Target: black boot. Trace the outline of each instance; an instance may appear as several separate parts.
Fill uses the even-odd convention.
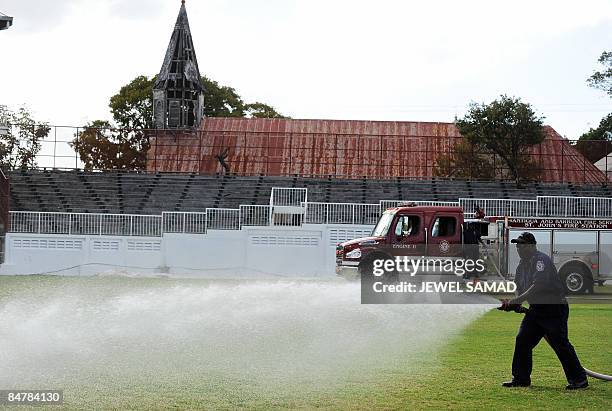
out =
[[[569,383],[566,387],[567,390],[573,390],[584,389],[588,387],[588,381],[589,380],[585,379],[582,381]]]

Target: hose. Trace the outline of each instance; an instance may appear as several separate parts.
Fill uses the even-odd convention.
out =
[[[583,367],[583,368],[588,376],[598,379],[606,381],[612,381],[612,376],[595,372],[587,369]]]

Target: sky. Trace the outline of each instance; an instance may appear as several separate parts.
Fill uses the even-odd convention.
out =
[[[432,121],[448,122],[464,114],[470,102],[490,102],[501,94],[519,97],[532,105],[558,133],[573,139],[600,123],[601,118],[612,111],[612,99],[586,85],[586,79],[598,68],[597,59],[603,50],[612,50],[612,1],[524,1],[502,2],[461,0],[405,1],[317,0],[185,0],[201,73],[221,83],[235,88],[246,102],[260,101],[274,106],[280,113],[296,118]],[[55,125],[81,126],[94,119],[110,119],[109,98],[137,75],[153,76],[159,71],[180,5],[180,0],[0,0],[0,11],[15,18],[11,28],[0,32],[0,103],[13,108],[26,104],[39,120]]]

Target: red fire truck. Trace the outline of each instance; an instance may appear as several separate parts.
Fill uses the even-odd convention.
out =
[[[519,260],[515,248],[510,245],[510,241],[524,231],[531,231],[536,237],[539,250],[551,256],[570,293],[592,292],[594,283],[602,284],[608,280],[612,280],[612,219],[527,218],[493,217],[481,219],[464,219],[464,209],[457,207],[416,206],[411,205],[388,209],[381,215],[370,236],[339,243],[336,249],[336,274],[348,279],[355,279],[365,274],[371,274],[375,260],[393,260],[397,257],[437,259],[435,258],[454,259],[466,257],[465,230],[467,224],[473,224],[479,232],[484,245],[479,247],[480,255],[487,258],[487,274],[500,276],[506,279],[512,278]]]

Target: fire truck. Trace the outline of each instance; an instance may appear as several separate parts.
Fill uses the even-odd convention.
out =
[[[466,258],[468,248],[475,244],[465,244],[466,228],[477,230],[482,241],[477,247],[479,256],[487,261],[485,278],[490,276],[512,279],[519,261],[516,249],[510,242],[524,231],[529,231],[536,237],[538,249],[552,257],[569,294],[592,293],[595,284],[603,285],[605,281],[612,280],[612,219],[564,218],[515,218],[507,216],[487,217],[479,219],[465,218],[464,210],[460,207],[418,206],[407,205],[388,209],[380,216],[369,237],[355,239],[338,244],[336,248],[336,274],[347,279],[357,279],[364,275],[371,275],[375,260],[394,260],[398,257],[410,259],[424,258],[431,259],[457,259]]]

